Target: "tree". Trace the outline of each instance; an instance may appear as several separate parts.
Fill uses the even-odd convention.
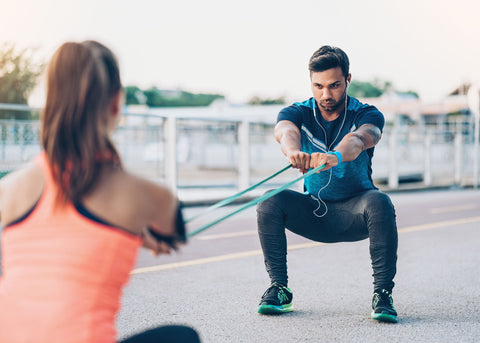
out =
[[[36,87],[37,80],[44,67],[43,63],[34,63],[31,55],[32,49],[26,49],[17,51],[12,43],[5,43],[0,48],[0,103],[24,104],[28,104],[28,98],[32,91]],[[38,115],[37,113],[32,114],[30,111],[14,111],[0,110],[0,119],[7,119],[13,118],[22,119],[30,119]]]
[[[269,98],[265,99],[258,96],[253,96],[248,102],[249,105],[281,105],[286,103],[284,95],[278,98]]]
[[[418,99],[419,97],[418,93],[414,91],[410,90],[402,92],[399,92],[399,94],[408,95],[414,97]]]
[[[140,88],[136,86],[127,86],[124,88],[125,92],[125,101],[127,105],[142,105],[146,104],[147,100],[146,96]]]
[[[380,88],[378,84],[372,83],[370,82],[356,81],[355,80],[351,82],[348,92],[351,96],[356,97],[361,97],[365,98],[378,97],[382,95],[384,91],[384,89]]]
[[[156,87],[152,87],[142,92],[146,99],[146,105],[150,107],[169,107],[192,106],[209,106],[215,99],[222,99],[225,97],[220,94],[201,94],[203,93],[196,94],[180,90],[161,90]],[[127,104],[134,104],[127,101]]]
[[[43,69],[43,64],[38,64],[34,63],[30,54],[31,49],[26,49],[19,51],[16,50],[14,45],[10,43],[5,43],[0,48],[0,103],[27,104],[29,95],[36,85],[37,80]]]
[[[147,106],[152,107],[162,107],[166,106],[163,98],[160,93],[159,89],[155,87],[151,87],[143,92],[146,98],[146,102]]]
[[[388,81],[381,80],[376,78],[371,82],[355,81],[357,80],[352,81],[348,91],[348,94],[354,97],[367,98],[375,97],[379,97],[383,94],[387,92],[394,92],[397,94],[414,96],[414,97],[418,98],[418,94],[414,91],[400,91],[396,90],[392,83]]]

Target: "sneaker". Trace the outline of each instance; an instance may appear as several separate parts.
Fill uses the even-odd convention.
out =
[[[382,322],[397,323],[398,321],[397,317],[397,313],[393,305],[393,298],[391,292],[385,289],[374,291],[372,302],[372,309],[371,318]]]
[[[275,282],[266,290],[261,299],[258,310],[258,313],[263,314],[279,314],[293,311],[293,303],[292,305],[293,294],[291,290],[287,287]]]

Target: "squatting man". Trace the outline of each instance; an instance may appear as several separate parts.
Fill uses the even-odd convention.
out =
[[[397,313],[393,305],[392,292],[396,270],[398,240],[395,211],[390,198],[375,187],[371,178],[374,148],[381,138],[384,122],[383,114],[376,108],[347,95],[351,75],[349,71],[349,59],[344,51],[337,47],[323,46],[311,56],[308,66],[313,97],[302,102],[295,103],[280,111],[275,128],[275,136],[289,163],[303,173],[323,165],[323,169],[304,180],[304,193],[291,190],[285,190],[259,204],[257,210],[258,230],[266,266],[271,284],[262,297],[257,311],[262,314],[275,314],[293,311],[293,293],[288,286],[287,263],[287,246],[285,229],[314,241],[328,243],[358,241],[368,238],[374,281],[371,318],[383,322],[397,322]],[[321,261],[312,268],[321,268]]]

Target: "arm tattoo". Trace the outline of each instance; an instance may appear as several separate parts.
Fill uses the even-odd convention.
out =
[[[379,128],[375,126],[371,125],[369,125],[365,127],[365,133],[369,135],[372,139],[375,145],[380,141],[381,137],[381,132]]]

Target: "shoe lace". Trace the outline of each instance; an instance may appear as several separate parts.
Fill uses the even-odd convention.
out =
[[[288,301],[288,297],[285,293],[284,290],[285,286],[276,282],[275,282],[270,285],[270,286],[264,293],[262,297],[263,298],[264,298],[271,294],[274,293],[280,302],[284,302]]]
[[[280,288],[277,294],[277,298],[279,299],[280,303],[284,303],[288,302],[288,296],[287,296],[282,288]]]
[[[376,307],[382,298],[393,308],[393,299],[392,294],[387,290],[383,289],[379,292],[375,292],[374,295],[373,303],[373,307]]]

